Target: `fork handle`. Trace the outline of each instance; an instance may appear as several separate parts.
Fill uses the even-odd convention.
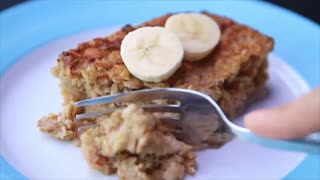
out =
[[[287,150],[298,151],[320,155],[320,132],[315,133],[299,139],[281,140],[271,139],[258,136],[254,134],[249,131],[245,132],[237,132],[236,135],[237,138],[248,141],[257,143],[266,146],[273,148],[283,149]]]

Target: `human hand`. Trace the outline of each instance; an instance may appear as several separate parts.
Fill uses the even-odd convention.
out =
[[[254,133],[260,136],[271,138],[280,139],[288,139],[302,137],[314,132],[320,131],[320,86],[318,88],[303,96],[293,102],[270,109],[258,110],[250,113],[245,116],[245,123],[246,127],[250,129]]]

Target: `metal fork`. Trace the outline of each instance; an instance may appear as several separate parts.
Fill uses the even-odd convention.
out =
[[[300,151],[310,153],[315,153],[320,154],[320,137],[315,133],[300,139],[282,140],[278,140],[266,138],[255,135],[245,128],[236,125],[229,120],[216,102],[212,98],[205,94],[197,91],[175,88],[161,88],[157,89],[147,89],[134,91],[96,98],[80,101],[75,103],[75,106],[79,107],[112,103],[124,102],[147,101],[158,99],[174,100],[179,101],[179,104],[153,104],[143,105],[143,108],[148,111],[155,112],[172,112],[180,114],[180,119],[170,119],[183,125],[187,124],[191,127],[187,130],[192,130],[192,126],[195,122],[204,121],[215,123],[218,119],[224,125],[224,130],[230,134],[234,140],[236,138],[267,146],[273,148],[278,148],[287,150]],[[103,111],[76,115],[76,120],[99,116],[106,113],[114,111],[116,109],[110,109]],[[189,132],[197,141],[197,134],[193,132]]]

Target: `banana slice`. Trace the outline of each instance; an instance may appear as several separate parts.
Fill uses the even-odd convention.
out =
[[[180,67],[183,57],[183,47],[180,40],[175,34],[164,28],[160,27],[144,27],[128,33],[122,41],[120,53],[123,60],[130,73],[136,77],[144,81],[149,82],[159,82],[167,79]]]
[[[190,61],[197,61],[202,59],[206,57],[214,48],[218,44],[221,34],[220,29],[217,23],[211,18],[205,15],[197,13],[183,13],[181,14],[173,15],[168,18],[165,24],[165,28],[177,34],[182,42],[184,49],[184,59]]]

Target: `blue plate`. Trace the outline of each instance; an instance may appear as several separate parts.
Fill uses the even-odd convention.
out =
[[[320,83],[320,29],[318,25],[288,10],[260,1],[169,1],[162,2],[158,1],[124,1],[118,2],[96,1],[47,1],[32,1],[21,4],[8,9],[0,13],[0,75],[3,75],[21,56],[39,46],[59,37],[90,29],[129,23],[136,24],[156,16],[170,12],[195,11],[206,10],[232,18],[238,22],[248,25],[274,38],[276,43],[274,53],[281,57],[299,73],[308,83],[312,87],[317,87]],[[291,179],[320,179],[320,157],[308,155],[306,159],[294,170],[284,178]],[[25,179],[25,177],[15,170],[0,156],[0,179]]]

